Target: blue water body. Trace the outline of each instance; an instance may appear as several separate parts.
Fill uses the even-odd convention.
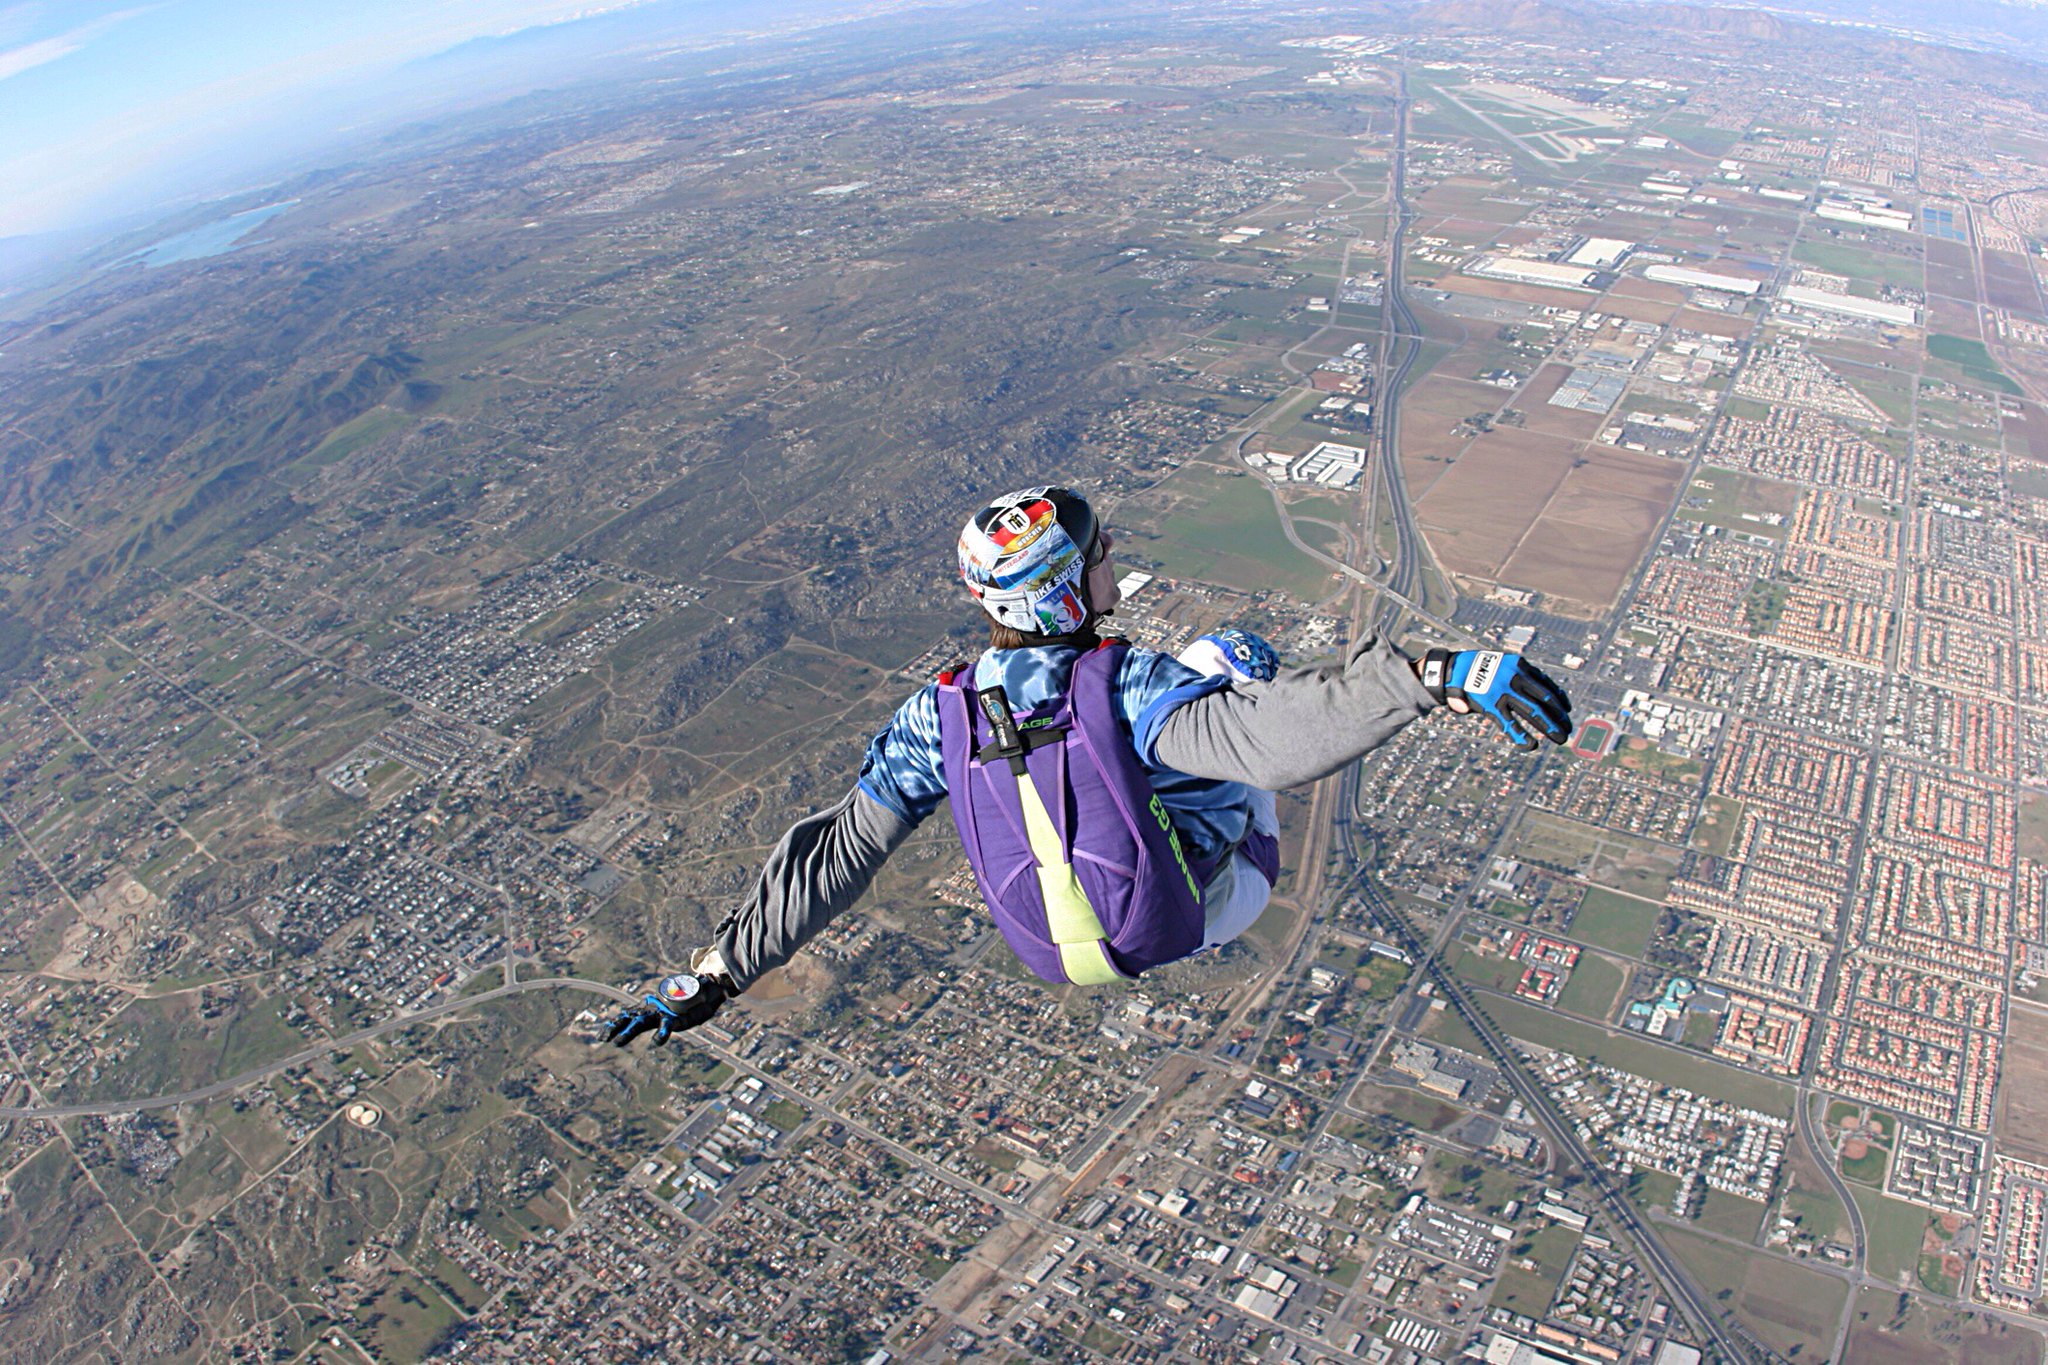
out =
[[[127,259],[152,267],[156,267],[213,256],[230,250],[246,236],[271,218],[287,210],[299,201],[293,199],[244,211],[212,223],[177,234],[140,250]]]
[[[1929,236],[1945,240],[1967,243],[1969,239],[1967,232],[1956,226],[1953,209],[1922,206],[1923,231]]]

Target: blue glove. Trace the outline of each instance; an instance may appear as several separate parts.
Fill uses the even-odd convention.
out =
[[[684,973],[668,976],[644,1000],[643,1007],[623,1009],[602,1038],[622,1048],[644,1033],[654,1032],[654,1045],[663,1045],[673,1032],[694,1028],[709,1020],[733,993],[719,977]]]
[[[1452,698],[1463,699],[1473,710],[1490,716],[1520,751],[1529,752],[1539,747],[1531,731],[1556,744],[1564,744],[1571,734],[1571,701],[1547,675],[1516,653],[1496,651],[1450,651],[1436,647],[1425,654],[1418,672],[1423,686],[1440,703]]]

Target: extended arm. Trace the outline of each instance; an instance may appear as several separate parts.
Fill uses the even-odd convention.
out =
[[[625,1012],[613,1027],[612,1039],[623,1045],[651,1030],[658,1040],[708,1020],[723,1003],[778,966],[860,898],[888,858],[945,796],[934,689],[927,687],[907,701],[870,744],[858,786],[835,805],[795,823],[769,855],[750,892],[715,929],[713,945],[696,950],[689,963],[688,1004],[669,999],[670,978],[645,1000],[646,1009]]]
[[[1246,783],[1262,789],[1277,790],[1309,783],[1340,769],[1381,744],[1438,703],[1419,682],[1412,661],[1391,645],[1371,634],[1356,644],[1344,665],[1286,670],[1267,683],[1241,683],[1191,699],[1171,711],[1158,726],[1153,751],[1159,762],[1193,776]]]
[[[912,832],[914,825],[857,787],[835,805],[795,823],[772,850],[751,892],[715,930],[714,948],[735,988],[744,990],[764,973],[788,961],[793,954],[862,895],[889,856]]]
[[[860,897],[888,857],[915,825],[857,788],[837,804],[792,825],[769,856],[749,896],[717,927],[714,945],[694,952],[687,971],[664,978],[639,1006],[624,1009],[602,1037],[623,1048],[647,1033],[658,1046],[676,1032],[698,1027],[768,970],[780,965]]]

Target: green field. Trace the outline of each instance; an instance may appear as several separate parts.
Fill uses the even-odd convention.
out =
[[[1716,127],[1692,118],[1673,115],[1658,122],[1654,127],[1655,133],[1669,138],[1699,155],[1717,158],[1725,156],[1745,136],[1742,130]]]
[[[366,446],[388,435],[412,425],[415,420],[411,415],[378,406],[335,429],[298,463],[318,467],[340,462]]]
[[[1665,1234],[1668,1246],[1696,1273],[1710,1300],[1734,1311],[1763,1342],[1780,1353],[1799,1352],[1793,1360],[1822,1360],[1847,1300],[1848,1288],[1840,1279],[1792,1261],[1676,1231]]]
[[[1647,948],[1659,915],[1659,907],[1651,902],[1600,887],[1588,889],[1570,925],[1573,937],[1634,957],[1640,957]]]
[[[1458,1048],[1481,1057],[1490,1056],[1485,1044],[1465,1021],[1457,1010],[1446,1005],[1443,1009],[1429,1011],[1417,1032],[1431,1041]]]
[[[1389,1086],[1374,1086],[1353,1096],[1352,1103],[1367,1107],[1406,1129],[1436,1132],[1448,1127],[1463,1116],[1463,1112],[1431,1097],[1405,1087]]]
[[[1753,1239],[1766,1211],[1764,1204],[1709,1189],[1704,1198],[1696,1220],[1704,1229],[1746,1241]]]
[[[1784,1214],[1796,1221],[1805,1232],[1823,1242],[1848,1240],[1848,1227],[1839,1201],[1830,1193],[1795,1186],[1787,1192],[1782,1204]]]
[[[1553,1223],[1512,1244],[1491,1301],[1493,1306],[1539,1318],[1546,1313],[1579,1242],[1579,1234]],[[1535,1269],[1527,1269],[1518,1263],[1524,1260],[1534,1261]]]
[[[2012,396],[2020,396],[2023,391],[1998,365],[1983,342],[1947,334],[1935,333],[1927,338],[1927,352],[1933,359],[1957,366],[1967,377],[1981,385]]]
[[[1918,1278],[1926,1288],[1937,1294],[1952,1298],[1956,1296],[1959,1287],[1957,1277],[1945,1273],[1943,1256],[1928,1255],[1920,1258]]]
[[[1680,506],[1677,516],[1740,533],[1779,539],[1785,534],[1785,526],[1744,519],[1744,514],[1760,515],[1773,513],[1788,517],[1797,507],[1802,491],[1795,485],[1714,467],[1703,467],[1684,491],[1685,499],[1705,499],[1703,507]]]
[[[1230,585],[1249,591],[1281,589],[1304,601],[1320,600],[1333,589],[1332,575],[1287,542],[1266,484],[1250,476],[1207,479],[1201,502],[1166,519],[1158,538],[1146,545],[1168,575]]]
[[[1892,424],[1902,426],[1909,423],[1913,415],[1913,396],[1909,389],[1889,383],[1882,383],[1858,373],[1843,373],[1843,378],[1859,393],[1881,409]]]
[[[1632,1202],[1645,1211],[1655,1210],[1668,1213],[1679,1188],[1679,1179],[1667,1173],[1651,1169],[1638,1168],[1630,1173],[1627,1179],[1627,1191]]]
[[[1585,1017],[1605,1022],[1615,1005],[1615,1000],[1626,981],[1624,970],[1613,962],[1595,953],[1582,953],[1562,991],[1558,1003],[1562,1008]]]
[[[1850,1179],[1874,1187],[1881,1187],[1888,1164],[1888,1154],[1884,1148],[1873,1144],[1868,1146],[1864,1155],[1857,1158],[1843,1158],[1839,1163],[1842,1174]]]
[[[1768,1113],[1789,1116],[1794,1098],[1790,1086],[1729,1066],[1698,1058],[1634,1035],[1611,1033],[1548,1011],[1507,1000],[1491,999],[1483,1003],[1499,1027],[1519,1038],[1617,1068]]]
[[[1481,954],[1469,944],[1461,942],[1451,945],[1450,963],[1456,974],[1465,980],[1492,990],[1506,992],[1511,991],[1523,968],[1521,963],[1503,958],[1496,954]]]
[[[1867,1256],[1869,1273],[1889,1284],[1896,1284],[1917,1269],[1922,1238],[1930,1218],[1928,1211],[1918,1206],[1885,1197],[1873,1190],[1852,1186],[1851,1190],[1862,1212],[1868,1243]]]
[[[1819,240],[1801,240],[1792,251],[1795,261],[1856,280],[1916,289],[1923,288],[1924,274],[1922,263],[1918,259]]]

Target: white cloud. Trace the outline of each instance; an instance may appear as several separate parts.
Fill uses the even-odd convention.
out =
[[[0,51],[0,81],[33,68],[57,60],[77,50],[85,44],[71,35],[65,35],[27,44],[5,51]]]
[[[58,60],[79,50],[103,33],[127,19],[145,11],[139,8],[119,11],[60,34],[0,51],[0,81],[45,64]],[[6,16],[14,18],[17,11]]]

